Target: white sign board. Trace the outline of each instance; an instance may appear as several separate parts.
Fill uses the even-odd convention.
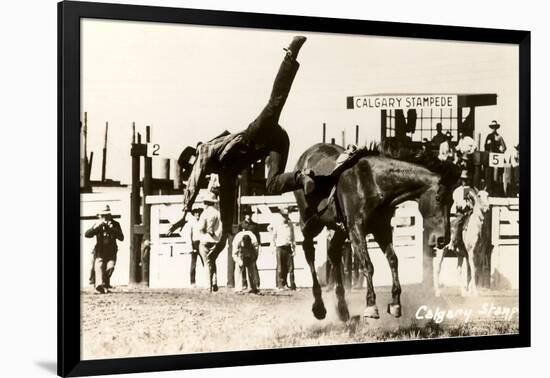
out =
[[[147,157],[156,157],[160,156],[160,145],[156,143],[147,143]]]
[[[348,97],[348,108],[354,109],[377,110],[392,110],[401,109],[405,110],[412,109],[430,108],[435,109],[448,109],[457,107],[457,95],[452,95],[442,94],[440,95],[374,95],[356,96]]]
[[[506,161],[505,154],[501,153],[489,153],[489,166],[492,167],[497,167],[501,168],[506,166]]]

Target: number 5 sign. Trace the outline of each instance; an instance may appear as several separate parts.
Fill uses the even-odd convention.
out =
[[[501,167],[499,168],[505,167],[506,162],[505,155],[506,154],[500,153],[489,153],[489,166],[492,167]]]
[[[160,146],[159,144],[151,143],[147,143],[147,157],[156,157],[160,156],[159,154]]]

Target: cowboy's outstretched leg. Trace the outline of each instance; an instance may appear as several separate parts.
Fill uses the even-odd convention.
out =
[[[268,102],[259,115],[248,127],[245,131],[244,136],[244,142],[250,146],[257,145],[267,145],[272,139],[271,130],[279,128],[278,123],[281,112],[287,99],[296,74],[300,64],[296,60],[299,51],[306,39],[304,36],[295,36],[286,51],[287,52],[280,66],[274,82],[270,97]]]
[[[310,176],[299,171],[284,173],[289,151],[289,139],[286,131],[278,125],[278,120],[289,93],[299,65],[296,60],[299,50],[307,39],[302,36],[296,36],[292,41],[287,49],[287,53],[281,64],[273,85],[269,101],[255,121],[250,124],[244,134],[244,140],[246,144],[257,150],[266,149],[270,150],[266,163],[268,170],[266,189],[269,194],[279,194],[303,188],[307,195],[314,191],[314,182]]]

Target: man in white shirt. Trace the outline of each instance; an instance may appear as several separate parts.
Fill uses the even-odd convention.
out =
[[[216,259],[223,248],[216,248],[222,236],[222,224],[219,211],[215,206],[218,200],[215,194],[211,192],[208,192],[207,196],[204,200],[205,208],[199,219],[197,226],[201,236],[200,235],[199,252],[203,261],[206,265],[208,271],[210,291],[218,292]]]
[[[289,213],[288,208],[280,208],[280,216],[278,220],[269,225],[268,229],[271,233],[272,237],[271,246],[276,248],[277,264],[277,289],[280,290],[287,288],[287,275],[290,275],[290,289],[295,290],[296,288],[294,276],[294,263],[293,259],[295,252],[295,247],[294,226],[289,218]]]

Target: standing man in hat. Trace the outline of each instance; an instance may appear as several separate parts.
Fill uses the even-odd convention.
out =
[[[495,153],[506,153],[506,145],[502,136],[496,131],[500,128],[500,124],[494,119],[488,126],[494,131],[487,135],[485,143],[485,151]],[[504,172],[504,168],[492,168],[493,172],[493,184],[496,184],[496,188],[494,185],[490,185],[491,192],[498,195],[503,192],[503,188],[502,177]]]
[[[442,131],[442,125],[439,121],[436,125],[436,135],[432,138],[431,142],[434,149],[439,149],[441,143],[447,141],[447,137]]]
[[[232,231],[234,205],[237,189],[237,176],[245,168],[258,160],[266,158],[267,173],[266,189],[269,194],[278,194],[303,189],[308,194],[312,193],[314,189],[313,173],[300,171],[284,172],[287,161],[290,141],[287,132],[278,124],[279,118],[286,101],[299,66],[296,60],[299,52],[306,39],[302,36],[296,36],[292,40],[281,63],[273,85],[269,100],[256,119],[244,130],[238,133],[225,132],[208,142],[200,144],[197,149],[197,156],[184,193],[182,218],[172,225],[169,230],[169,235],[184,225],[186,213],[190,210],[199,190],[199,184],[208,173],[218,173],[220,186],[220,209],[223,226],[223,234],[217,248],[223,249],[228,236]]]
[[[117,240],[122,241],[125,239],[121,229],[120,224],[113,219],[109,205],[107,205],[98,215],[99,220],[89,229],[85,233],[86,238],[96,237],[96,244],[94,248],[94,255],[95,287],[96,291],[103,294],[108,293],[111,287],[110,280],[115,268],[117,251],[118,251]]]
[[[220,213],[216,207],[218,200],[214,193],[208,191],[205,199],[203,200],[205,207],[198,221],[198,229],[201,235],[199,246],[199,252],[207,268],[208,274],[210,291],[218,292],[216,258],[223,249],[219,247],[222,234],[222,223]]]
[[[485,143],[485,151],[496,153],[504,153],[506,150],[506,145],[502,136],[496,131],[500,128],[500,124],[494,119],[488,126],[494,131],[487,135]]]
[[[293,259],[295,252],[295,244],[294,227],[289,217],[289,212],[287,207],[280,207],[280,217],[276,221],[269,225],[268,229],[271,233],[272,237],[271,246],[275,247],[277,259],[277,290],[283,290],[288,288],[287,281],[287,275],[290,279],[290,290],[296,290],[294,271],[294,263]]]
[[[238,231],[248,231],[252,232],[255,237],[258,244],[258,252],[261,245],[261,241],[259,227],[257,223],[252,220],[252,210],[249,206],[243,207],[243,213],[244,217],[243,221],[239,224]],[[255,259],[249,263],[253,266],[251,270],[254,273],[257,287],[258,289],[260,286],[260,279],[259,274],[256,262],[258,255]],[[243,286],[247,286],[247,281],[246,274],[243,272],[242,277]]]
[[[232,256],[240,271],[242,279],[241,291],[244,292],[248,289],[248,283],[250,283],[250,293],[256,294],[259,292],[256,279],[257,275],[256,261],[258,257],[259,245],[255,235],[250,231],[240,231],[234,237],[232,247]],[[246,281],[246,276],[248,272],[249,282]]]

